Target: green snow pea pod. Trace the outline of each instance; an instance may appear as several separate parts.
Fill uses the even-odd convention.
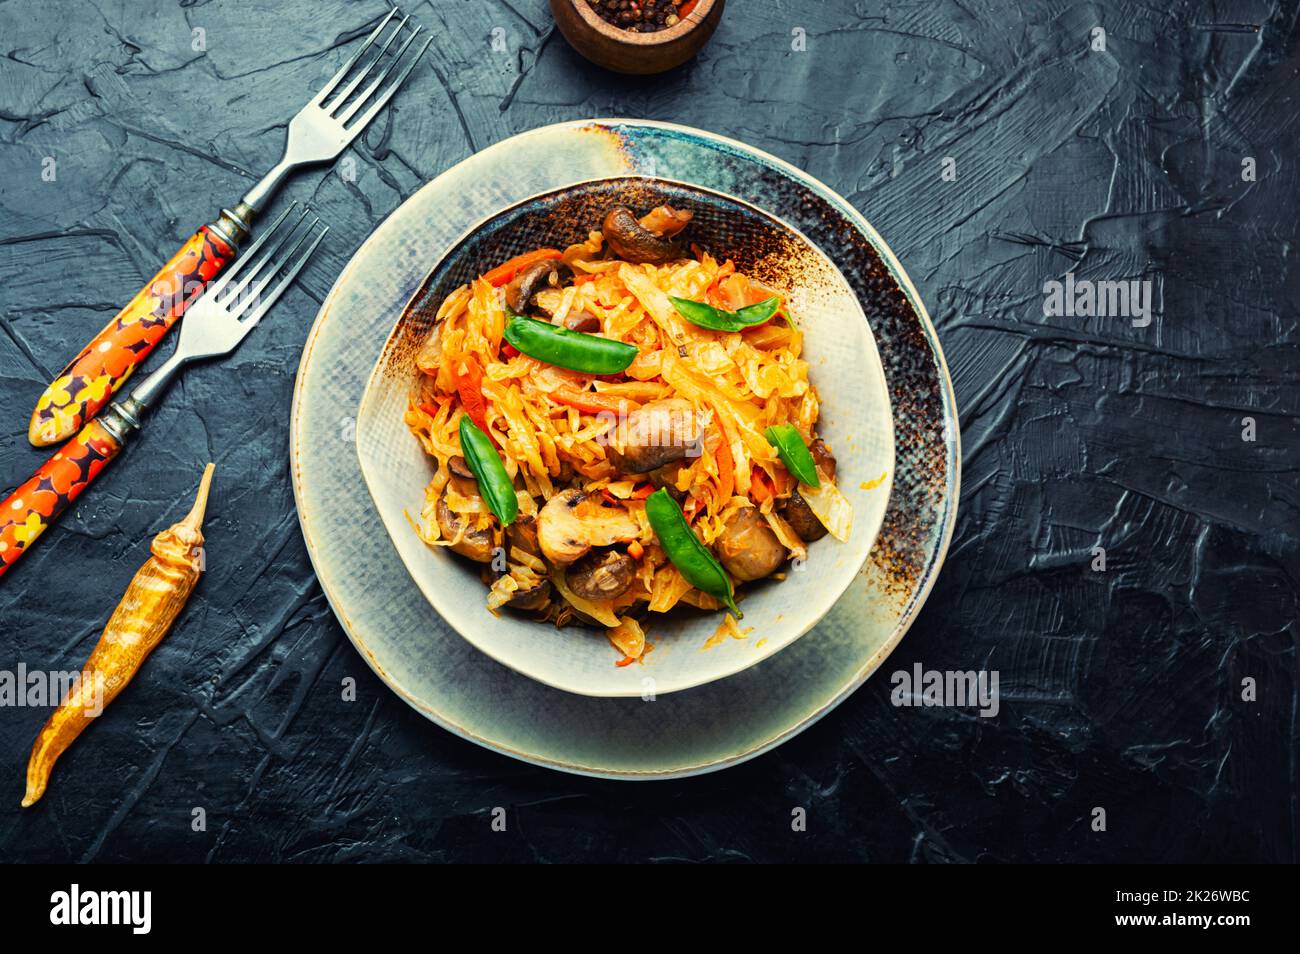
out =
[[[499,455],[488,436],[465,414],[460,420],[459,433],[463,457],[477,481],[480,491],[492,511],[505,527],[510,525],[518,516],[518,500],[513,484]]]
[[[820,487],[820,483],[813,457],[798,431],[792,424],[781,424],[768,427],[765,432],[766,439],[777,451],[780,458],[790,472],[802,483],[814,488]]]
[[[701,302],[670,296],[669,300],[680,315],[695,325],[708,329],[726,332],[738,332],[747,327],[760,325],[770,320],[780,307],[780,298],[775,296],[733,312],[722,310]]]
[[[719,562],[697,537],[687,522],[682,509],[662,487],[646,498],[646,512],[652,527],[667,556],[691,585],[710,595],[723,601],[738,620],[744,616],[735,604],[731,580]]]
[[[579,332],[557,326],[537,319],[511,314],[504,331],[505,340],[522,353],[551,365],[590,374],[613,374],[625,370],[638,355],[639,350],[635,345],[596,335]]]

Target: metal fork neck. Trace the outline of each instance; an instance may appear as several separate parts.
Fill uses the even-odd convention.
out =
[[[295,164],[282,157],[276,165],[244,195],[240,204],[246,206],[255,214],[261,210],[272,195],[292,170]]]
[[[132,391],[127,402],[137,407],[143,412],[152,406],[169,385],[186,361],[179,348],[166,361],[150,374],[137,386]]]
[[[273,169],[249,190],[234,209],[223,208],[219,218],[208,226],[236,250],[248,239],[254,220],[266,203],[296,165],[282,158]]]

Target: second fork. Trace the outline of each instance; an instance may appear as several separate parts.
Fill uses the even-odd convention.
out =
[[[250,248],[246,256],[223,277],[213,282],[191,308],[174,355],[135,388],[125,402],[113,403],[101,418],[90,421],[28,480],[0,503],[0,577],[23,555],[122,449],[131,435],[141,427],[143,416],[185,364],[198,359],[226,354],[236,347],[298,275],[329,230],[316,216],[305,211],[288,222],[296,206],[290,206]]]
[[[394,7],[318,93],[292,118],[281,160],[231,209],[222,209],[219,219],[200,228],[180,250],[62,371],[39,397],[29,423],[29,441],[36,446],[48,446],[67,439],[95,416],[211,280],[234,260],[256,217],[290,171],[300,166],[333,160],[385,106],[426,51],[432,39],[408,53],[423,27],[412,25],[408,14],[392,25],[401,12]]]

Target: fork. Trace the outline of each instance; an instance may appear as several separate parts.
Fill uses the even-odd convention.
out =
[[[281,160],[230,209],[223,208],[217,220],[201,227],[144,287],[68,365],[40,395],[29,422],[29,441],[36,446],[47,446],[69,438],[98,412],[212,279],[237,257],[240,244],[246,240],[256,217],[290,172],[300,166],[332,161],[376,116],[407,78],[433,40],[430,36],[415,52],[407,54],[424,27],[410,24],[410,15],[403,15],[392,30],[390,26],[401,11],[394,7],[320,91],[291,119]],[[404,39],[390,55],[394,43],[404,35]]]
[[[236,347],[288,288],[330,229],[305,208],[291,224],[285,225],[297,203],[285,210],[247,252],[246,257],[210,285],[191,308],[174,354],[135,388],[124,402],[113,402],[99,419],[91,420],[26,482],[0,504],[0,577],[26,552],[37,537],[76,499],[140,428],[145,415],[183,367],[194,360],[225,355]]]

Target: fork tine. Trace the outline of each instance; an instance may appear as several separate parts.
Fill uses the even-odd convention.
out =
[[[409,62],[393,82],[368,105],[366,110],[351,129],[359,130],[365,128],[374,117],[387,103],[401,86],[432,43],[432,35],[415,54],[409,58]],[[411,36],[395,56],[393,62],[384,73],[358,99],[346,113],[338,118],[338,122],[345,125],[359,106],[367,103],[367,101],[397,63],[403,52],[415,38],[422,28],[418,26]]]
[[[206,290],[206,297],[214,298],[226,288],[230,281],[236,277],[248,263],[252,262],[260,250],[272,236],[283,222],[297,206],[296,202],[290,204],[232,266],[228,268],[220,278],[209,284]]]
[[[220,297],[228,301],[235,300],[268,263],[274,261],[281,253],[295,231],[309,213],[309,209],[304,207],[298,219],[288,228],[283,230],[274,247],[269,249],[230,291],[228,295],[223,288],[213,298]],[[249,255],[244,261],[251,261],[253,256]]]
[[[238,317],[242,313],[253,307],[266,287],[274,280],[284,264],[296,254],[303,241],[310,236],[312,229],[319,221],[319,217],[313,214],[310,222],[305,215],[286,230],[282,241],[278,242],[274,251],[264,256],[264,262],[270,263],[270,268],[253,283],[242,289],[239,298],[229,297],[220,304],[234,317]]]
[[[307,263],[330,229],[327,224],[316,236],[314,240],[298,259],[286,268],[280,282],[266,294],[260,297],[258,306],[249,314],[242,319],[242,324],[246,330],[254,326],[287,289]],[[321,222],[317,217],[309,228],[314,229]],[[309,230],[303,241],[311,236]]]
[[[351,94],[370,74],[379,63],[394,41],[402,32],[406,24],[410,20],[410,16],[406,14],[363,70],[358,73],[337,96],[331,97],[329,106],[322,103],[321,108],[330,113],[344,105]]]
[[[329,94],[347,74],[369,48],[391,20],[399,11],[395,6],[369,36],[366,41],[344,64],[340,69],[309,103],[315,105],[320,105]]]
[[[393,55],[388,64],[375,80],[360,93],[348,108],[335,117],[341,126],[346,127],[349,120],[369,99],[384,82],[423,28],[417,25],[404,42]]]

